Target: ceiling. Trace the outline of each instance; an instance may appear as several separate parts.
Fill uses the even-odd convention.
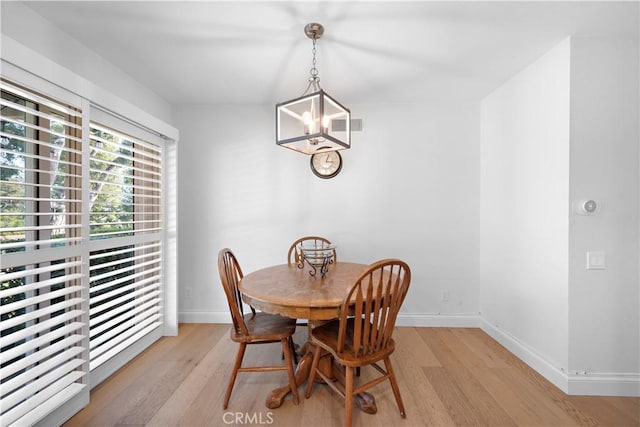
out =
[[[107,2],[95,1],[28,1],[26,5],[174,105],[187,104],[272,104],[301,95],[306,88],[312,56],[312,42],[304,35],[303,28],[309,21],[324,24],[325,34],[317,43],[317,65],[323,88],[345,104],[388,102],[447,102],[480,99],[569,35],[609,35],[638,37],[638,5],[634,2],[535,2],[385,1],[335,2],[127,1]]]

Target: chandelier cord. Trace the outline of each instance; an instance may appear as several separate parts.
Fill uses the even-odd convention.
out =
[[[316,42],[317,38],[315,35],[312,39],[312,57],[313,55],[312,63],[312,67],[309,72],[310,72],[309,83],[303,95],[306,95],[311,88],[315,92],[321,89],[319,84],[320,80],[319,76],[319,72],[316,66],[317,61],[316,60]]]

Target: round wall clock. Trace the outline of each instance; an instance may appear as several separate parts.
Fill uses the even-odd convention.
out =
[[[342,158],[339,152],[335,151],[326,151],[324,152],[317,152],[311,156],[310,165],[311,169],[316,176],[325,179],[333,178],[341,171],[342,165]]]

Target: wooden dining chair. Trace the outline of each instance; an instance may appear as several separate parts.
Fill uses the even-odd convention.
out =
[[[221,280],[227,299],[233,324],[230,333],[231,339],[240,344],[223,403],[223,409],[227,409],[228,404],[238,372],[259,372],[287,370],[294,402],[297,406],[299,402],[292,355],[294,348],[292,337],[296,328],[296,323],[295,319],[255,311],[254,307],[250,307],[251,313],[245,314],[241,293],[238,288],[238,283],[244,275],[234,254],[229,248],[223,248],[218,255],[218,268]],[[281,342],[285,361],[283,366],[257,366],[243,367],[242,363],[247,345],[272,343]]]
[[[410,283],[411,275],[409,266],[405,262],[395,259],[387,259],[372,263],[357,280],[345,296],[341,305],[339,318],[311,329],[310,343],[315,346],[310,376],[307,383],[306,398],[310,397],[316,375],[320,376],[332,389],[345,399],[345,426],[351,426],[352,416],[353,396],[383,382],[385,378],[389,380],[402,418],[406,416],[390,357],[395,349],[395,343],[392,337],[398,312],[407,293]],[[346,368],[344,390],[317,368],[323,351],[329,352],[339,364]],[[380,375],[360,386],[354,386],[354,368],[369,366],[374,367]],[[378,365],[378,361],[384,361],[385,369]]]
[[[299,264],[301,256],[300,245],[307,243],[317,245],[324,243],[331,244],[329,240],[323,237],[317,236],[306,236],[300,238],[293,242],[288,251],[287,257],[287,261],[289,265],[295,265]],[[333,250],[333,261],[336,262],[337,258],[337,254],[335,248]]]

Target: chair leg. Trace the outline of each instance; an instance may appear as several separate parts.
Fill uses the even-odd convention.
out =
[[[226,392],[223,405],[223,409],[227,409],[231,394],[238,372],[239,368],[241,367],[246,348],[246,343],[242,342],[239,347],[233,369],[229,383]]]
[[[288,341],[292,354],[293,358],[293,362],[296,366],[298,363],[298,356],[296,352],[295,345],[294,341],[293,340],[293,336],[289,337]]]
[[[401,418],[406,418],[405,410],[403,404],[399,389],[393,369],[390,358],[386,357],[384,360],[386,370],[389,375],[389,380],[400,412]]]
[[[345,395],[345,427],[352,427],[353,394],[354,380],[354,369],[350,367],[346,367],[346,372]]]
[[[281,340],[287,368],[291,390],[293,397],[294,404],[298,406],[299,400],[298,393],[298,389],[295,377],[293,366],[291,346],[290,336],[289,338],[284,338]]]
[[[320,357],[321,350],[321,346],[316,346],[314,350],[314,354],[309,376],[307,382],[306,395],[305,393],[306,398],[310,398],[313,387],[317,369]]]

